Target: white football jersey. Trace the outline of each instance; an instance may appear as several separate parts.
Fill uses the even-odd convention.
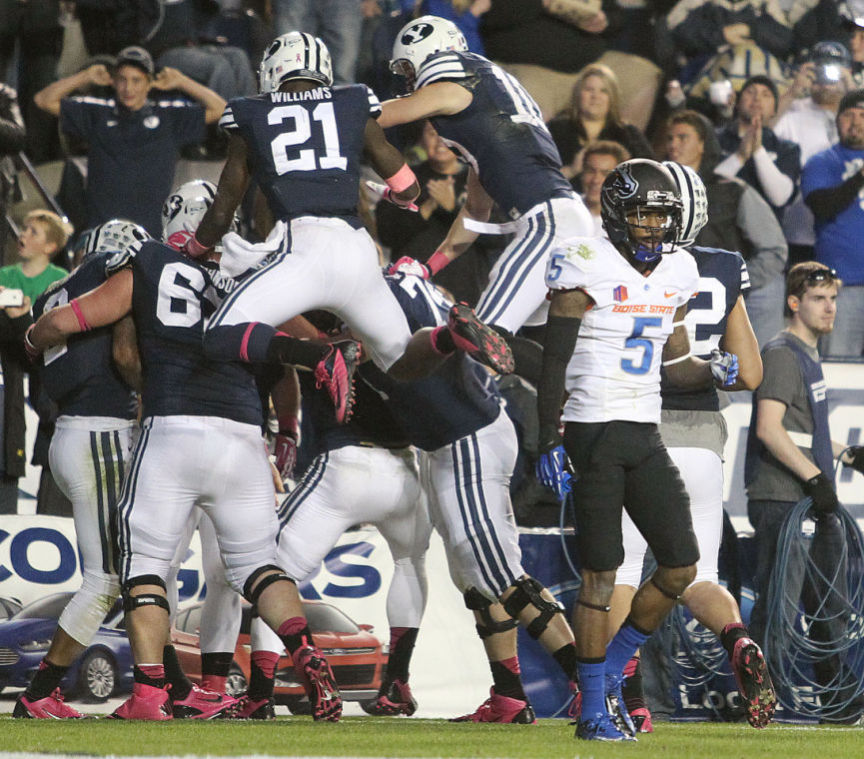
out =
[[[673,329],[675,312],[697,292],[699,275],[694,259],[686,250],[665,255],[648,277],[637,271],[606,238],[574,238],[551,256],[547,265],[546,284],[552,290],[581,289],[593,299],[594,305],[583,317],[574,353],[568,365],[566,385],[568,396],[564,411],[565,421],[594,423],[616,420],[659,423],[661,406],[660,389],[660,368],[663,348]]]

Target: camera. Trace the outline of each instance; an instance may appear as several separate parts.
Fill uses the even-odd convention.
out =
[[[0,308],[11,307],[19,307],[23,305],[23,291],[19,289],[9,288],[0,289]]]
[[[817,63],[815,68],[816,84],[836,84],[841,80],[842,74],[842,70],[840,66],[835,63]]]

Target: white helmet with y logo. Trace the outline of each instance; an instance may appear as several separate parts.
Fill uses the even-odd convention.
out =
[[[394,43],[390,67],[391,72],[406,77],[409,90],[412,89],[422,65],[429,57],[438,52],[451,50],[463,52],[469,50],[464,36],[455,24],[446,19],[435,16],[426,15],[409,22],[399,32]]]

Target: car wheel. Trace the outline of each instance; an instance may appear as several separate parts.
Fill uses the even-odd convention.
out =
[[[311,705],[305,697],[289,697],[284,700],[284,703],[292,715],[306,716],[311,714]]]
[[[247,680],[242,670],[236,662],[232,662],[226,681],[226,691],[227,695],[236,698],[246,693],[248,686]]]
[[[117,681],[117,669],[113,658],[106,651],[96,650],[88,654],[84,659],[79,670],[78,679],[78,693],[85,701],[100,703],[105,701],[111,696],[115,689]]]

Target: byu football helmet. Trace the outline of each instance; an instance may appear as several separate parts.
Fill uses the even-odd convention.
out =
[[[82,260],[99,253],[123,251],[135,242],[144,242],[152,238],[145,228],[131,221],[120,219],[113,219],[84,232],[76,243],[73,253],[75,260],[80,255]]]
[[[682,205],[680,234],[677,244],[681,247],[688,247],[694,244],[697,237],[708,221],[708,204],[705,186],[697,172],[690,167],[673,161],[664,161],[663,165],[670,171],[677,185]]]
[[[332,60],[329,51],[322,40],[307,33],[294,31],[278,36],[267,48],[259,68],[259,88],[261,93],[276,92],[285,81],[298,79],[315,81],[327,87],[333,84]]]
[[[654,261],[664,252],[671,252],[680,237],[682,204],[674,178],[667,168],[655,161],[648,159],[631,159],[620,164],[605,178],[601,191],[601,216],[605,230],[613,243],[639,261],[648,262]]]
[[[453,22],[436,16],[426,15],[409,22],[399,32],[394,43],[390,68],[392,73],[406,77],[409,91],[413,90],[416,79],[422,65],[431,55],[445,50],[468,51],[468,46],[463,34]]]

